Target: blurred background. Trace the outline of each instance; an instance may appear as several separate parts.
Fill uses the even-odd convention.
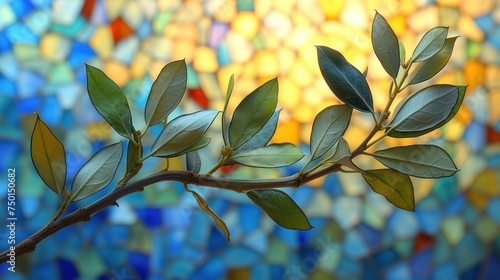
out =
[[[68,187],[79,168],[99,149],[120,139],[94,109],[86,92],[85,63],[98,67],[108,74],[124,91],[130,104],[135,126],[144,130],[143,111],[151,85],[163,66],[172,60],[185,59],[188,65],[188,88],[182,103],[169,118],[207,108],[222,110],[229,75],[235,73],[235,89],[229,108],[230,113],[245,95],[269,79],[278,77],[280,90],[279,108],[283,108],[274,142],[293,142],[307,152],[312,121],[317,113],[327,106],[340,103],[323,81],[318,67],[315,45],[325,45],[338,50],[362,72],[366,67],[376,109],[381,110],[387,101],[390,80],[373,53],[370,38],[371,23],[376,10],[386,18],[407,49],[407,59],[423,34],[434,26],[450,26],[449,36],[460,36],[447,67],[430,82],[469,85],[463,105],[455,118],[445,126],[418,139],[387,139],[376,147],[429,143],[438,144],[450,153],[461,171],[454,176],[435,180],[413,179],[417,203],[415,212],[400,210],[372,191],[359,174],[331,174],[295,190],[286,190],[304,210],[314,228],[308,231],[295,231],[280,228],[243,194],[194,187],[228,225],[233,240],[228,242],[209,216],[199,210],[195,200],[180,184],[165,182],[156,184],[118,201],[120,206],[106,209],[94,215],[90,221],[64,229],[41,242],[34,253],[16,258],[16,273],[9,272],[5,264],[1,265],[0,279],[415,279],[496,279],[500,273],[500,191],[499,187],[500,155],[500,0],[417,0],[413,1],[323,0],[252,1],[242,0],[0,0],[0,181],[1,221],[6,224],[7,190],[7,168],[15,168],[17,176],[16,238],[19,242],[44,226],[58,209],[58,198],[42,182],[32,165],[29,148],[36,111],[65,145],[68,169]],[[216,174],[237,178],[266,178],[294,174],[301,164],[281,169],[253,169],[241,167]],[[355,114],[345,137],[353,149],[371,129],[372,118],[365,114]],[[214,165],[221,147],[220,122],[216,121],[209,132],[212,142],[202,153],[202,173]],[[151,158],[138,176],[149,174],[165,168],[165,161]],[[110,186],[102,191],[71,206],[69,212],[90,203],[111,190]],[[6,249],[8,232],[4,226],[0,233],[0,249]],[[155,126],[144,142],[150,145],[162,129]],[[364,168],[381,167],[368,158],[357,163]],[[183,158],[170,161],[170,169],[183,168]],[[410,93],[423,87],[425,83],[409,88]]]

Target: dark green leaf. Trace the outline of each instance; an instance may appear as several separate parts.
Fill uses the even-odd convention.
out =
[[[243,99],[234,112],[232,120],[229,126],[229,141],[234,150],[236,150],[262,129],[274,112],[277,104],[278,96],[278,82],[276,78],[274,78],[259,87]]]
[[[419,83],[427,80],[431,78],[441,71],[445,66],[448,62],[452,54],[454,45],[457,37],[445,39],[445,43],[441,50],[427,60],[420,62],[410,75],[408,79],[410,85]]]
[[[123,92],[117,84],[113,81],[103,72],[99,69],[89,65],[86,65],[87,81],[87,87],[90,99],[95,108],[102,116],[113,128],[117,133],[129,139],[133,139],[133,133],[134,129],[132,123],[132,118],[127,100]]]
[[[232,93],[234,86],[234,74],[232,74],[229,81],[225,100],[224,108],[222,112],[222,128],[223,140],[225,145],[228,146],[230,145],[228,139],[228,128],[226,112],[227,111],[227,107],[229,103]]]
[[[289,143],[281,143],[279,144],[272,144],[268,146],[257,148],[250,150],[243,151],[237,154],[234,154],[231,159],[239,163],[247,166],[256,167],[269,167],[267,168],[288,166],[296,162],[301,159],[304,155],[300,149],[294,145]]]
[[[260,148],[266,146],[273,136],[276,130],[278,122],[279,117],[281,110],[278,110],[273,114],[260,131],[259,131],[251,138],[236,150],[233,152],[236,154],[242,151],[251,150],[251,149]]]
[[[210,126],[219,112],[214,110],[204,110],[195,113],[179,116],[168,123],[159,136],[153,145],[151,149],[150,155],[161,157],[170,157],[178,155],[181,152],[186,150],[194,145],[199,141]]]
[[[127,159],[126,172],[128,173],[132,171],[136,166],[142,156],[143,149],[142,148],[142,144],[138,143],[140,144],[137,146],[131,141],[129,141],[127,149]]]
[[[383,16],[377,12],[373,20],[371,37],[374,50],[377,57],[381,63],[386,72],[395,80],[397,76],[400,68],[400,58],[399,41],[396,35],[388,23]]]
[[[307,230],[312,228],[306,216],[297,204],[285,193],[279,190],[270,189],[268,190],[257,190],[248,192],[247,195],[251,200],[268,214],[268,216],[281,226],[290,229]]]
[[[427,32],[422,38],[417,45],[413,53],[412,58],[415,61],[423,61],[428,59],[434,55],[441,50],[445,43],[446,38],[448,33],[448,27],[435,27]]]
[[[454,113],[457,103],[461,103],[460,96],[461,87],[449,85],[434,85],[423,89],[406,99],[397,111],[387,130],[390,137],[416,137],[427,133],[445,124],[444,121],[450,119],[449,116]]]
[[[198,152],[196,151],[191,151],[193,152],[186,153],[186,168],[188,171],[192,171],[194,173],[199,173],[201,168],[201,160]]]
[[[156,125],[165,119],[179,104],[185,92],[187,83],[187,70],[185,60],[178,60],[170,63],[163,67],[153,85],[149,94],[144,114],[145,114],[145,121],[147,126]]]
[[[230,242],[230,233],[224,221],[211,209],[207,203],[199,194],[194,191],[189,190],[186,188],[188,191],[192,193],[201,209],[206,213],[212,217],[216,224],[221,230],[224,234],[228,242],[229,240]]]
[[[35,125],[31,139],[31,157],[38,174],[47,186],[58,195],[62,194],[65,184],[66,173],[67,171],[64,146],[54,135],[46,124],[37,116]]]
[[[350,106],[364,112],[373,112],[373,102],[371,92],[367,82],[362,73],[352,65],[343,57],[341,53],[325,46],[317,46],[319,67],[324,78],[328,86],[339,99]]]
[[[450,176],[456,173],[458,170],[453,161],[446,151],[439,147],[434,145],[414,145],[410,146],[396,147],[374,152],[374,157],[386,166],[405,174],[417,177],[426,178],[437,178]]]
[[[108,185],[113,178],[122,156],[122,147],[121,142],[119,142],[105,147],[99,151],[86,162],[78,172],[74,179],[72,186],[70,201],[75,201],[83,199],[97,192]]]
[[[319,158],[329,150],[342,136],[345,132],[349,124],[352,113],[352,107],[345,105],[334,105],[326,108],[319,113],[314,120],[310,140],[310,149],[312,160]]]
[[[415,207],[415,201],[412,183],[409,176],[390,169],[381,169],[379,170],[367,170],[366,173],[362,175],[365,180],[372,188],[377,193],[383,195],[386,199],[397,207],[405,210],[414,211]]]

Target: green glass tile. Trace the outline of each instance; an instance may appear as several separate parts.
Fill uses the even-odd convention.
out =
[[[107,270],[99,256],[95,250],[92,246],[88,246],[83,248],[78,257],[73,260],[82,279],[97,279],[99,275],[106,272]]]
[[[479,215],[479,214],[476,208],[473,206],[469,204],[466,208],[463,215],[466,224],[469,225],[473,223],[478,219]]]
[[[320,270],[315,270],[314,272],[309,275],[308,279],[311,280],[330,280],[334,278],[335,277],[331,274],[327,272]]]
[[[472,59],[474,59],[478,57],[481,52],[482,47],[482,43],[480,42],[468,40],[467,43],[466,48],[466,52],[467,58]]]
[[[132,250],[144,252],[149,252],[151,249],[152,240],[151,236],[151,232],[146,229],[143,225],[142,223],[135,223],[132,227],[131,235],[127,244],[128,245],[127,249]]]
[[[317,265],[319,269],[324,270],[322,271],[334,272],[337,268],[339,264],[342,257],[342,250],[340,245],[336,246],[333,243],[332,245],[322,249],[322,250],[319,256],[319,261]]]
[[[144,193],[148,205],[177,205],[179,201],[179,195],[174,189],[167,186],[165,182],[161,183],[156,183],[159,184],[148,188]]]
[[[308,217],[325,217],[329,216],[331,207],[331,203],[332,203],[328,195],[322,190],[315,190],[313,194],[313,196],[310,202],[308,203],[307,212]]]
[[[441,263],[449,260],[450,256],[450,246],[447,241],[444,235],[440,234],[436,237],[435,242],[435,244],[433,252],[432,259],[436,264],[440,264]]]
[[[439,17],[440,25],[444,26],[448,26],[453,27],[451,26],[456,26],[460,17],[460,11],[457,9],[453,7],[439,7],[438,9],[439,13]]]
[[[485,217],[481,217],[473,226],[472,230],[480,242],[484,243],[488,243],[494,239],[497,236],[498,232],[498,228],[496,224],[490,219]]]
[[[50,74],[48,78],[48,81],[52,83],[70,83],[74,81],[74,73],[72,69],[69,64],[65,63],[61,63],[54,65]]]
[[[457,246],[453,252],[454,260],[457,265],[458,271],[463,271],[467,270],[471,268],[477,264],[483,259],[486,252],[485,247],[480,244],[473,234],[469,233],[464,236],[464,237]]]
[[[442,226],[442,231],[445,237],[450,244],[453,245],[457,244],[462,238],[464,234],[465,230],[465,226],[463,218],[458,216],[451,216],[443,219]]]
[[[254,1],[250,0],[238,0],[237,3],[237,10],[240,11],[254,11]]]
[[[271,238],[269,242],[269,246],[268,253],[265,258],[267,262],[277,264],[285,264],[288,260],[290,253],[290,248],[284,243],[278,239],[276,238]]]
[[[86,22],[83,18],[79,17],[74,21],[73,21],[71,25],[54,24],[51,29],[53,31],[66,36],[69,37],[74,37],[81,31],[86,27]]]
[[[14,44],[13,46],[13,50],[16,57],[19,63],[23,63],[28,62],[39,59],[40,55],[39,51],[39,47],[35,45],[21,44]]]
[[[385,220],[381,213],[376,210],[373,204],[365,204],[363,210],[363,216],[362,218],[365,223],[371,226],[376,229],[381,230],[384,228],[385,224]]]
[[[165,27],[171,20],[173,16],[174,15],[172,11],[162,11],[157,14],[154,19],[152,24],[154,33],[157,34],[162,34]]]
[[[401,240],[394,242],[394,248],[398,253],[400,255],[404,257],[409,257],[413,253],[414,243],[414,239],[404,239],[406,240]]]
[[[261,35],[259,34],[258,34],[252,39],[251,43],[255,50],[260,50],[265,48],[265,43]]]

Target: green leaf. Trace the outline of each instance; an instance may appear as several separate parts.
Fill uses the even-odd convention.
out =
[[[409,176],[390,169],[381,169],[377,170],[367,170],[366,174],[361,174],[365,180],[376,193],[383,195],[386,199],[397,207],[405,210],[414,211],[415,207],[415,201],[412,183]]]
[[[458,112],[459,103],[461,103],[460,96],[462,90],[460,87],[449,85],[433,85],[419,91],[404,101],[397,111],[387,130],[389,136],[398,138],[405,137],[416,137],[427,133],[445,124],[447,120],[451,119],[449,116],[456,113],[455,108]]]
[[[401,64],[405,63],[406,59],[406,50],[403,44],[399,39],[398,42],[399,48],[400,62]]]
[[[274,189],[270,189],[266,190],[258,190],[250,191],[246,194],[253,202],[266,212],[269,217],[282,227],[290,229],[307,230],[312,228],[306,216],[300,208],[287,194],[282,191]]]
[[[312,160],[319,158],[329,150],[342,136],[345,132],[349,124],[352,113],[352,107],[345,105],[333,105],[322,110],[316,117],[313,124],[310,140],[310,149]]]
[[[441,50],[445,43],[446,38],[448,33],[448,27],[435,27],[427,32],[422,38],[417,45],[412,55],[413,61],[423,61],[428,59],[434,55]]]
[[[193,152],[186,153],[186,169],[194,173],[199,173],[201,168],[201,161],[199,153],[196,151],[191,151]]]
[[[185,60],[178,60],[167,64],[160,72],[157,78],[153,84],[148,97],[144,114],[145,114],[145,121],[147,126],[156,125],[165,119],[178,105],[182,99],[183,96],[186,89],[187,81],[187,70]]]
[[[278,122],[281,109],[275,112],[262,128],[260,131],[259,131],[251,138],[236,150],[233,152],[236,154],[242,151],[251,150],[251,149],[260,148],[266,146],[273,136],[276,130]]]
[[[301,159],[304,155],[300,149],[294,145],[289,143],[281,143],[279,144],[273,144],[263,147],[250,150],[243,151],[237,154],[234,154],[231,159],[243,165],[254,167],[269,167],[267,168],[288,166],[296,162]]]
[[[262,129],[274,112],[277,104],[278,96],[278,82],[275,77],[259,87],[244,98],[235,110],[228,130],[230,146],[231,145],[235,151]]]
[[[168,123],[154,143],[151,149],[150,155],[161,157],[170,157],[175,156],[196,144],[199,141],[210,126],[219,112],[214,110],[205,110],[194,113],[179,116]]]
[[[445,39],[445,43],[441,50],[427,60],[420,62],[412,72],[408,79],[410,85],[419,83],[427,80],[433,77],[443,69],[448,62],[452,54],[454,45],[457,37]]]
[[[341,160],[346,157],[350,156],[351,152],[350,153],[350,148],[346,140],[342,137],[336,142],[336,146],[334,154],[331,156],[330,161],[333,162],[337,162]]]
[[[371,37],[374,50],[377,57],[381,63],[386,72],[395,80],[397,76],[400,68],[400,58],[399,41],[396,35],[388,23],[383,16],[376,12],[372,25],[372,30]]]
[[[57,139],[46,124],[42,121],[38,115],[37,116],[34,129],[31,138],[31,155],[32,161],[40,177],[49,188],[57,194],[61,195],[64,189],[67,169],[66,164],[65,152],[63,144]]]
[[[170,155],[166,156],[160,156],[166,158],[171,158],[179,156],[192,152],[196,151],[205,147],[211,142],[211,139],[205,136],[202,136],[195,144],[190,147],[175,154]]]
[[[128,173],[132,171],[136,166],[142,156],[143,151],[142,144],[138,143],[140,144],[137,146],[131,141],[129,141],[127,149],[127,158],[126,173]]]
[[[405,174],[417,177],[426,178],[438,178],[450,176],[456,173],[458,170],[453,161],[446,151],[439,147],[434,145],[413,145],[409,146],[397,147],[376,151],[373,155],[376,159],[386,166]]]
[[[110,183],[114,176],[122,156],[122,146],[121,142],[119,142],[105,147],[99,151],[94,155],[84,164],[75,177],[72,185],[70,201],[77,201],[85,198],[97,192],[105,187]]]
[[[363,74],[346,60],[341,53],[326,46],[317,46],[318,58],[319,66],[322,74],[327,84],[336,96],[345,103],[354,108],[364,112],[373,112],[373,104],[372,95],[368,84]]]
[[[227,111],[227,107],[229,103],[232,93],[234,86],[234,74],[232,74],[229,81],[225,100],[224,108],[222,112],[222,128],[223,140],[225,145],[228,146],[230,145],[228,139],[228,128],[226,112]]]
[[[206,213],[212,217],[216,224],[221,230],[224,234],[228,242],[229,240],[230,242],[230,233],[224,221],[212,210],[204,199],[197,193],[195,191],[189,190],[187,188],[185,189],[192,193],[201,209]]]
[[[86,64],[87,84],[88,93],[92,103],[101,116],[111,125],[116,132],[126,138],[133,139],[133,134],[134,130],[132,122],[132,118],[127,100],[123,92],[117,84],[113,81],[103,72],[99,69]]]

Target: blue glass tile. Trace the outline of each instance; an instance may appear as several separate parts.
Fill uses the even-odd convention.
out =
[[[107,245],[112,246],[118,246],[126,244],[130,238],[130,234],[131,227],[123,225],[107,225],[100,229],[94,237],[94,244],[97,246],[103,246]]]
[[[208,239],[210,235],[210,231],[212,223],[211,218],[204,213],[198,213],[193,215],[190,221],[191,225],[188,234],[187,238],[189,243],[199,247],[204,248],[208,243]]]
[[[128,251],[126,248],[122,247],[101,245],[97,251],[98,254],[101,260],[106,267],[111,268],[121,268],[127,263]]]
[[[297,189],[292,192],[290,196],[295,202],[299,207],[304,208],[310,200],[311,198],[314,194],[315,189],[311,188],[310,186],[304,185]]]
[[[383,279],[381,275],[378,272],[380,269],[376,264],[366,259],[361,263],[363,264],[363,268],[361,278],[363,280],[381,280]]]
[[[475,121],[472,121],[467,127],[464,132],[463,136],[463,140],[467,143],[468,147],[474,152],[477,152],[482,151],[486,142],[486,127],[485,125]]]
[[[268,250],[268,238],[267,234],[260,230],[257,230],[245,235],[244,241],[244,245],[245,245],[249,248],[261,254],[265,254]]]
[[[224,42],[218,46],[216,50],[217,52],[217,59],[219,63],[220,66],[225,66],[231,63],[232,62],[229,49],[226,43]]]
[[[457,276],[457,271],[455,265],[451,262],[446,262],[436,267],[432,273],[432,275],[431,279],[433,280],[454,279],[458,279]]]
[[[489,202],[487,206],[486,211],[489,217],[495,221],[499,224],[500,224],[500,215],[497,213],[500,213],[500,198],[496,197],[498,198],[492,198]]]
[[[419,222],[421,226],[422,231],[428,234],[434,234],[438,232],[440,230],[442,217],[441,213],[438,209],[435,209],[431,210],[418,210],[415,212],[417,216]]]
[[[396,209],[393,213],[389,218],[388,223],[392,234],[397,238],[407,238],[415,236],[419,230],[419,226],[418,221],[414,213],[399,209]]]
[[[184,227],[188,225],[190,219],[193,214],[193,209],[191,208],[174,206],[172,207],[168,206],[162,208],[163,219],[165,227]]]
[[[432,249],[428,248],[419,252],[412,256],[410,263],[412,269],[413,275],[425,278],[427,278],[430,273],[431,273],[432,269]]]
[[[136,35],[139,39],[143,39],[145,38],[152,33],[152,27],[151,22],[147,21],[143,21],[136,31]]]
[[[11,1],[10,4],[11,7],[14,12],[18,18],[21,18],[33,10],[34,6],[31,4],[30,0],[17,0],[15,1]]]
[[[50,7],[53,1],[54,0],[31,0],[31,3],[38,7],[42,8],[46,7]]]
[[[369,251],[365,241],[359,231],[352,229],[347,232],[346,235],[344,242],[344,249],[347,255],[351,256],[352,258],[356,258],[356,259],[366,255]]]
[[[262,212],[260,208],[253,204],[242,204],[237,206],[238,210],[239,219],[242,230],[246,233],[247,233],[259,227],[261,220],[261,214]]]
[[[473,280],[480,279],[480,276],[482,276],[481,265],[480,266],[479,264],[472,267],[461,273],[459,278],[462,280]]]
[[[33,12],[26,16],[24,20],[25,23],[29,28],[31,30],[38,36],[43,36],[49,29],[52,23],[51,15],[50,13],[50,9],[44,9],[42,10],[37,10]]]
[[[352,258],[346,257],[342,257],[336,271],[337,272],[339,276],[354,275],[360,272],[362,269],[359,262],[351,259]]]
[[[362,206],[359,198],[357,197],[346,196],[342,196],[334,199],[333,204],[332,214],[336,221],[343,229],[348,230],[360,221],[362,212]]]
[[[451,200],[445,205],[444,212],[445,214],[450,215],[456,214],[463,210],[467,202],[463,195],[457,195],[456,197]]]
[[[398,261],[399,257],[397,253],[394,249],[390,248],[386,248],[382,250],[375,253],[372,257],[377,266],[381,269],[385,269],[392,265]]]
[[[33,114],[33,112],[37,112],[39,107],[42,102],[42,98],[38,96],[28,98],[19,100],[17,104],[19,112],[24,115]],[[43,117],[41,118],[45,121]]]
[[[19,96],[21,99],[35,96],[44,84],[46,79],[40,75],[30,71],[20,71],[18,78],[18,84]]]
[[[11,49],[12,47],[11,43],[8,38],[5,32],[0,32],[0,53]]]
[[[276,226],[275,231],[275,236],[282,240],[285,243],[289,246],[294,248],[298,246],[299,242],[298,233],[300,232],[297,230],[292,230],[286,229],[280,226]]]
[[[130,252],[127,260],[128,264],[132,266],[140,277],[142,278],[140,279],[146,279],[148,278],[149,270],[149,255],[145,253],[137,252]]]
[[[253,265],[250,269],[250,280],[257,280],[268,279],[272,279],[270,273],[271,275],[271,270],[269,265],[260,263],[259,264]],[[280,279],[282,278],[277,278]]]
[[[36,213],[34,212],[38,211],[38,209],[40,205],[40,201],[39,197],[26,197],[26,196],[19,199],[20,202],[18,206],[22,212],[23,216],[30,217]]]
[[[496,253],[492,252],[488,257],[488,258],[485,264],[484,273],[484,279],[493,279],[499,275],[500,275],[500,256]]]
[[[436,179],[433,188],[432,193],[436,195],[437,198],[444,202],[447,202],[457,196],[459,193],[458,188],[457,190],[458,182],[455,176],[451,176],[449,177],[448,177]]]
[[[211,229],[210,237],[208,241],[208,250],[212,252],[215,252],[223,248],[228,244],[228,242],[225,236],[219,228],[215,226],[214,225]]]
[[[221,256],[221,258],[226,265],[230,267],[237,267],[250,266],[254,263],[259,259],[260,255],[254,251],[244,247],[240,246],[231,246],[224,250]]]
[[[13,97],[16,93],[17,89],[16,88],[16,84],[12,81],[1,75],[0,76],[0,87],[2,90],[0,91],[0,95],[5,96]]]
[[[399,263],[389,268],[387,272],[386,277],[385,279],[390,280],[413,280],[410,267],[405,263]]]
[[[364,223],[360,223],[356,228],[360,233],[366,241],[368,246],[371,248],[377,247],[381,242],[382,236],[381,232],[368,225]]]
[[[189,275],[191,275],[194,269],[194,264],[191,260],[187,259],[173,259],[173,261],[167,265],[165,269],[166,271],[165,279],[189,279]]]
[[[162,224],[162,220],[161,209],[156,207],[146,207],[144,208],[140,208],[136,209],[138,216],[146,226],[146,227],[150,229],[154,229],[160,227]]]
[[[68,63],[73,67],[75,67],[82,66],[84,62],[88,61],[96,55],[94,51],[90,46],[83,42],[77,41],[73,41],[71,49],[69,55],[67,59]]]
[[[78,279],[79,274],[76,268],[73,264],[72,261],[64,259],[58,259],[57,261],[61,278],[62,279],[70,279],[68,280],[74,279]]]
[[[114,59],[123,63],[127,65],[130,65],[135,57],[135,55],[140,45],[140,40],[135,37],[131,36],[133,37],[126,38],[119,42],[115,47],[114,54],[113,52]]]
[[[314,241],[318,241],[320,238],[318,235],[321,231],[327,222],[327,218],[321,218],[311,217],[310,216],[309,221],[313,227],[309,230],[307,230],[299,231],[299,242],[301,246],[309,244]]]
[[[500,48],[500,30],[497,28],[494,29],[494,30],[487,35],[487,41],[493,45],[497,50]],[[498,58],[497,61],[499,61]]]
[[[485,249],[477,240],[471,232],[467,232],[463,239],[459,243],[456,247],[453,254],[455,262],[459,271],[465,271],[473,267],[483,259],[485,253]]]
[[[486,13],[485,15],[475,18],[475,21],[478,26],[483,32],[488,33],[492,30],[498,25],[496,24],[492,14],[490,13]]]
[[[49,127],[58,126],[62,113],[58,100],[56,96],[47,96],[42,103],[38,111],[41,117]]]
[[[13,53],[7,52],[4,54],[0,55],[0,77],[6,79],[13,81],[16,80],[17,76],[19,72],[19,64],[16,57]],[[1,41],[1,37],[0,35],[0,39]]]
[[[59,275],[59,268],[56,262],[39,262],[30,267],[28,278],[29,279],[53,279],[55,275]],[[37,249],[38,251],[38,247],[37,245]]]
[[[21,148],[21,144],[20,143],[16,141],[12,141],[4,140],[0,139],[0,150],[1,148],[2,152],[0,155],[0,169],[2,170],[6,170],[11,167],[11,165],[14,160],[18,155]]]
[[[328,175],[327,175],[322,187],[324,191],[328,193],[330,196],[335,197],[343,194],[343,189],[337,175],[333,173],[332,173]]]
[[[18,44],[29,44],[34,45],[39,43],[39,37],[30,29],[25,25],[19,22],[16,22],[6,27],[5,32],[6,36],[11,43]]]
[[[109,21],[108,14],[107,14],[105,5],[103,1],[96,1],[93,12],[91,18],[91,22],[97,25],[103,24],[107,24]]]
[[[167,255],[173,256],[178,255],[181,251],[182,247],[184,247],[183,243],[185,238],[185,231],[180,229],[169,229],[164,233],[165,235],[166,243],[164,248],[162,249],[164,250],[169,254]]]
[[[196,280],[212,280],[223,279],[227,269],[226,265],[221,259],[217,257],[214,257],[210,259],[196,270],[191,279]]]

